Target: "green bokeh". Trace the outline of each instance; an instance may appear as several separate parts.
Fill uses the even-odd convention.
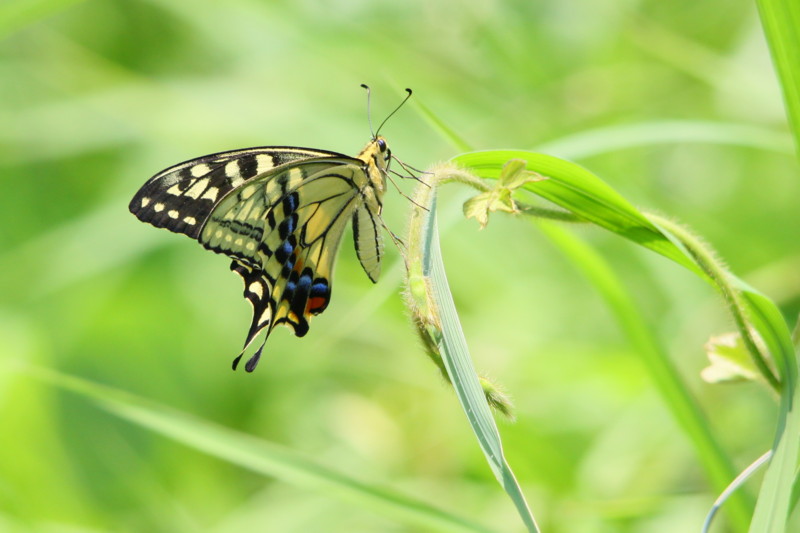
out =
[[[113,386],[302,452],[368,482],[388,486],[502,531],[520,531],[518,518],[488,469],[452,394],[423,354],[401,303],[402,260],[389,246],[382,281],[373,287],[358,264],[347,235],[337,269],[332,303],[303,340],[280,328],[271,337],[258,371],[251,375],[228,370],[249,324],[249,309],[225,258],[208,253],[192,241],[139,223],[127,211],[128,200],[152,173],[179,161],[210,152],[256,145],[301,145],[355,154],[370,137],[361,82],[371,84],[376,122],[398,103],[405,89],[475,149],[553,147],[553,155],[575,158],[637,205],[685,221],[712,243],[736,273],[777,301],[788,319],[800,312],[798,180],[779,93],[753,5],[719,0],[663,2],[574,1],[458,2],[177,1],[11,1],[0,6],[0,287],[0,530],[49,532],[414,531],[381,515],[231,466],[119,420],[82,399],[13,371],[20,364],[51,368]],[[439,210],[442,245],[452,289],[476,365],[514,397],[518,421],[500,424],[508,457],[545,532],[649,533],[696,530],[716,494],[599,296],[552,244],[527,222],[494,214],[486,231],[459,217],[464,193],[444,190]],[[702,282],[661,258],[593,228],[578,231],[612,263],[698,396],[714,430],[738,466],[744,467],[772,444],[774,402],[759,386],[708,386],[697,375],[706,363],[702,346],[709,336],[734,329],[717,297]],[[610,130],[577,146],[563,141],[593,130],[681,120],[741,125],[780,139],[759,144],[708,142],[686,136],[636,144],[635,133],[612,151],[595,148],[614,135]],[[398,158],[421,168],[459,153],[412,104],[393,117],[383,131]],[[384,213],[388,225],[402,235],[409,203],[390,188]]]

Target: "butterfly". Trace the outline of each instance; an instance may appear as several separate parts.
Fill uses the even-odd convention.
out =
[[[252,304],[253,316],[243,348],[231,365],[236,369],[245,351],[261,331],[266,330],[263,343],[244,365],[250,373],[257,365],[268,336],[274,327],[284,323],[300,338],[309,331],[309,318],[325,311],[331,297],[333,267],[347,224],[351,221],[358,260],[372,282],[379,279],[383,251],[381,211],[392,154],[385,138],[376,133],[356,157],[324,150],[283,146],[256,147],[216,153],[185,161],[157,173],[142,186],[129,204],[129,209],[140,221],[197,239],[206,249],[232,257],[230,268],[244,280],[244,297]],[[387,118],[394,114],[412,94],[407,88],[407,97]]]

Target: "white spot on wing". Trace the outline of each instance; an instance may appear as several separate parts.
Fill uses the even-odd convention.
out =
[[[249,285],[248,290],[252,293],[256,294],[259,298],[263,298],[263,291],[262,284],[259,282],[254,282]]]
[[[186,217],[184,217],[183,222],[189,225],[194,225],[196,224],[196,220],[194,217],[188,216]]]
[[[201,197],[201,199],[206,199],[210,200],[214,203],[216,201],[219,190],[217,187],[209,187],[206,191]]]
[[[169,217],[173,219],[177,219],[179,215],[178,211],[176,210],[171,210],[167,213]]]
[[[145,197],[141,199],[141,207],[143,208],[150,204],[151,199],[149,197]]]
[[[210,172],[211,168],[206,164],[203,163],[193,166],[190,170],[191,175],[195,177],[200,177]]]
[[[177,183],[173,185],[168,189],[167,189],[166,193],[172,195],[179,196],[184,193],[183,192],[180,187],[178,183]]]
[[[163,203],[156,203],[154,206],[154,211],[156,212],[160,212],[164,210],[165,206]]]
[[[225,173],[229,178],[234,179],[240,177],[240,169],[238,160],[232,160],[225,165]]]
[[[209,182],[209,178],[204,178],[196,181],[189,189],[184,192],[184,195],[189,197],[193,199],[198,199],[203,192],[206,188]]]
[[[257,170],[256,170],[257,174],[261,174],[273,168],[274,168],[274,164],[273,159],[270,155],[264,154],[259,154],[256,156]]]

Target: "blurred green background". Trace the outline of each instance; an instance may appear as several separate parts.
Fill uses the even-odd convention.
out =
[[[369,138],[362,82],[373,86],[373,121],[381,120],[411,86],[416,96],[382,130],[400,159],[423,168],[460,152],[420,111],[421,103],[475,149],[514,148],[539,150],[581,162],[637,205],[684,221],[705,237],[738,274],[776,300],[791,320],[800,310],[798,179],[779,94],[754,4],[716,0],[436,2],[197,0],[125,1],[8,0],[0,6],[0,476],[0,531],[66,532],[416,531],[379,513],[241,469],[130,424],[16,370],[27,365],[53,369],[109,385],[287,447],[374,485],[393,488],[501,531],[521,531],[520,521],[490,472],[455,399],[417,342],[401,300],[402,260],[389,245],[382,280],[373,287],[356,261],[350,237],[346,235],[336,273],[332,303],[303,340],[276,329],[255,374],[229,371],[251,318],[227,260],[180,236],[139,223],[127,210],[128,201],[149,176],[168,165],[206,153],[255,145],[299,145],[356,154]],[[507,455],[540,522],[547,532],[695,532],[715,496],[683,435],[597,293],[530,222],[494,214],[486,231],[459,217],[465,192],[453,188],[442,193],[440,220],[444,255],[457,307],[478,369],[503,385],[517,405],[517,423],[499,422]],[[734,329],[713,290],[673,264],[593,227],[576,229],[619,273],[704,408],[710,425],[739,469],[771,446],[775,403],[759,385],[709,386],[699,378],[708,336]],[[410,203],[390,188],[384,213],[388,225],[402,235]]]

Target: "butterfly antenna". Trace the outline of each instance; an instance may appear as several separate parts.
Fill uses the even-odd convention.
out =
[[[362,83],[361,86],[363,88],[367,91],[367,114],[369,127],[373,138],[377,138],[372,127],[371,116],[371,102],[370,104],[371,96],[371,91],[368,85]]]
[[[402,101],[383,121],[380,125],[378,129],[373,136],[373,138],[376,138],[378,133],[379,133],[383,126],[387,121],[390,118],[401,108],[412,95],[412,91],[410,88],[406,88],[407,95]]]

